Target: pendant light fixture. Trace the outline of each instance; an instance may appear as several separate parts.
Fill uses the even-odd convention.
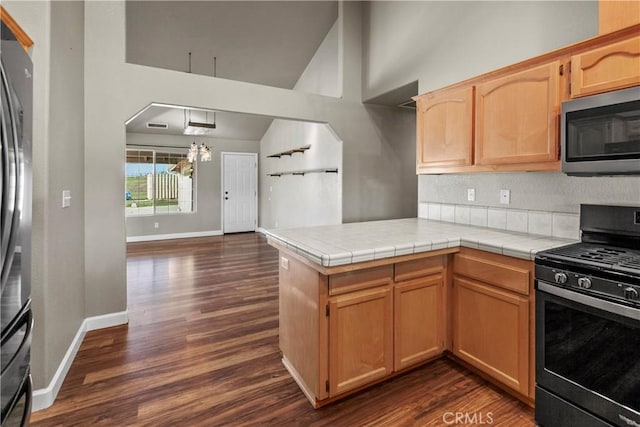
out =
[[[212,160],[212,155],[211,151],[208,146],[203,143],[201,143],[199,147],[195,141],[193,141],[189,149],[187,156],[190,163],[196,162],[199,153],[200,157],[200,162],[208,162]]]
[[[205,110],[205,123],[191,121],[191,111],[189,108],[189,119],[187,122],[187,108],[184,111],[184,121],[185,123],[184,134],[189,135],[205,135],[216,129],[215,116],[215,110],[214,113],[214,121],[212,124],[208,123],[208,112]],[[199,154],[201,162],[207,162],[212,161],[212,154],[210,149],[206,144],[202,143],[199,146],[194,140],[188,150],[187,157],[189,162],[193,163],[197,161]],[[188,72],[191,73],[191,58],[192,54],[190,51],[188,55],[189,60],[188,65],[189,65]],[[216,57],[214,57],[214,78],[216,74]]]
[[[188,123],[185,119],[184,135],[212,135],[214,130],[216,129],[216,111],[213,112],[213,123],[208,123],[208,112],[205,111],[205,121],[203,122],[191,121],[191,110],[189,110],[189,118]],[[218,58],[214,57],[214,77],[216,77],[217,71],[217,59]],[[189,73],[191,73],[191,52],[189,52]]]

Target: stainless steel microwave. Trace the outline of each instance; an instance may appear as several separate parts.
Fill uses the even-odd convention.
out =
[[[562,171],[570,175],[592,176],[597,175],[640,175],[640,86],[567,101],[562,104],[561,123]]]

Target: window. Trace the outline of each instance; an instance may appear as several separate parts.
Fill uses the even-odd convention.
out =
[[[126,166],[125,171],[126,179],[125,200],[126,216],[133,216],[163,214],[189,213],[194,211],[194,165],[188,162],[186,154],[180,154],[156,150],[150,150],[126,149]]]

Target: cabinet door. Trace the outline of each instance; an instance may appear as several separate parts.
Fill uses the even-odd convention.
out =
[[[394,292],[395,340],[394,367],[397,371],[443,353],[443,280],[441,275],[434,275],[395,284]]]
[[[479,165],[494,165],[543,162],[555,161],[559,159],[558,143],[559,133],[558,122],[560,101],[559,96],[559,61],[477,85],[476,91],[476,130],[475,163]]]
[[[472,125],[473,87],[469,87],[453,90],[437,94],[429,94],[417,100],[417,155],[418,173],[422,168],[439,167],[466,166],[472,164],[472,141],[473,129]]]
[[[640,84],[640,36],[632,38],[571,57],[571,97],[577,97],[599,93],[632,86]]]
[[[529,394],[529,304],[528,299],[481,283],[461,278],[454,276],[453,352],[456,356],[474,366],[525,396]]]
[[[393,297],[391,285],[368,290],[346,294],[330,298],[329,329],[329,393],[330,397],[367,384],[391,373],[393,366]]]

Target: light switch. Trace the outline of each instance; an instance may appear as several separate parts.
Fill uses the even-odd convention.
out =
[[[284,270],[288,270],[289,268],[289,260],[287,258],[283,257],[281,257],[281,266]]]
[[[62,208],[66,208],[70,207],[71,203],[71,194],[70,190],[63,190],[62,193]]]

